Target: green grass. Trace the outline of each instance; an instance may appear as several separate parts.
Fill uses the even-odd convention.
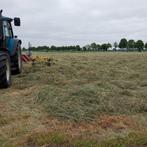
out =
[[[127,147],[132,146],[136,147],[141,146],[146,146],[147,144],[147,134],[145,133],[137,134],[133,132],[129,134],[127,134],[129,135],[123,138],[119,137],[117,139],[113,139],[106,141],[101,142],[99,146],[106,147],[108,146],[113,147],[122,147],[129,146]]]
[[[46,133],[40,134],[34,134],[28,138],[28,145],[33,146],[38,146],[47,145],[54,146],[52,145],[60,146],[77,147],[127,147],[134,146],[132,147],[146,146],[147,144],[147,133],[139,133],[131,132],[125,137],[119,137],[111,139],[101,141],[95,140],[91,140],[77,139],[73,139],[71,143],[71,139],[66,136],[62,134],[64,133],[44,134]]]
[[[34,134],[28,138],[28,145],[33,146],[40,146],[48,144],[51,144],[49,143],[59,145],[67,143],[66,142],[66,140],[64,135],[58,132],[59,133],[47,133],[43,132],[43,133]]]
[[[33,66],[32,64],[24,65],[24,69],[23,74],[12,77],[13,83],[12,88],[0,90],[0,145],[5,146],[3,147],[12,146],[33,145],[39,146],[48,144],[55,146],[59,145],[64,146],[94,147],[97,146],[121,146],[134,145],[132,146],[146,145],[147,119],[146,115],[147,109],[147,59],[147,53],[95,53],[90,52],[88,53],[50,53],[46,55],[52,58],[54,63],[51,67],[44,63],[37,63]],[[127,135],[134,131],[135,137]]]

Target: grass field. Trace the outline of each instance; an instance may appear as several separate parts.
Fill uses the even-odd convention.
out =
[[[53,58],[53,63],[50,67],[44,63],[28,64],[24,65],[24,69],[22,74],[17,76],[13,76],[13,84],[11,88],[4,90],[0,89],[0,147],[66,147],[121,147],[126,146],[130,147],[147,146],[147,63],[147,53],[94,53],[55,53],[41,54]]]

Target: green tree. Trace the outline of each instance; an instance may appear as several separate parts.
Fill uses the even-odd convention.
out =
[[[130,49],[134,49],[135,47],[135,41],[133,40],[129,40],[127,45],[128,51]]]
[[[122,38],[119,44],[119,48],[127,48],[127,39],[123,38],[123,40]]]
[[[112,48],[112,45],[109,43],[107,44],[108,48]]]
[[[83,51],[86,51],[86,47],[83,47]]]
[[[28,50],[24,47],[23,46],[22,51],[26,51]]]
[[[78,45],[75,47],[77,51],[81,51],[81,47]]]
[[[101,47],[103,51],[107,51],[109,47],[109,45],[107,44],[102,44]]]
[[[97,48],[97,47],[96,43],[93,43],[89,46],[91,46],[92,50],[96,50]]]
[[[99,44],[97,44],[97,47],[96,47],[98,51],[101,49],[101,45]]]
[[[51,50],[54,50],[52,51],[57,50],[57,47],[55,46],[51,46]]]
[[[144,48],[144,42],[142,40],[138,40],[135,44],[135,46],[138,50],[140,53]]]

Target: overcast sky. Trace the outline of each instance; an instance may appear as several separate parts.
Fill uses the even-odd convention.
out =
[[[15,34],[21,38],[23,42],[23,46],[27,46],[29,40],[33,46],[42,45],[49,45],[47,46],[55,45],[59,46],[64,45],[74,45],[79,44],[82,46],[94,42],[99,43],[108,42],[112,43],[115,41],[119,41],[122,37],[131,38],[136,39],[134,40],[141,39],[147,42],[147,0],[0,0],[0,6],[4,11],[3,15],[10,16],[10,17],[19,16],[22,21],[22,25],[19,29],[15,27]]]

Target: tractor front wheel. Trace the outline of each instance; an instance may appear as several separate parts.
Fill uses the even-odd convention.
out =
[[[11,84],[11,67],[10,58],[8,54],[4,52],[0,52],[0,88],[8,88]]]

